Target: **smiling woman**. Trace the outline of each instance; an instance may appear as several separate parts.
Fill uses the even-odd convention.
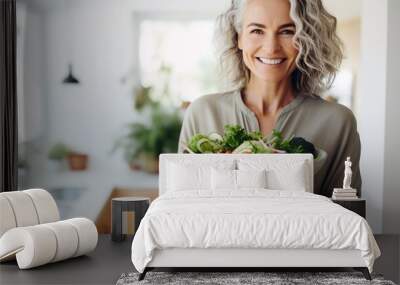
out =
[[[342,49],[342,44],[336,33],[337,20],[325,10],[321,1],[310,1],[296,0],[278,1],[234,0],[230,8],[217,19],[219,28],[216,32],[216,39],[219,45],[221,65],[223,66],[224,74],[233,84],[237,88],[244,87],[249,80],[251,74],[244,61],[244,57],[237,38],[246,37],[250,31],[257,35],[258,41],[264,40],[264,44],[275,44],[275,48],[281,48],[288,52],[296,53],[295,59],[297,68],[293,70],[292,79],[295,88],[318,95],[323,91],[330,87],[343,58]],[[275,41],[266,41],[267,36],[273,36],[275,32]],[[265,25],[264,21],[271,21],[270,25]],[[275,30],[278,23],[279,30]],[[297,48],[297,52],[292,50]]]
[[[273,129],[280,131],[286,139],[293,135],[302,137],[327,153],[327,157],[323,166],[314,174],[314,193],[331,197],[333,188],[340,187],[343,180],[344,162],[349,155],[353,163],[354,177],[352,186],[361,194],[361,178],[359,169],[360,149],[360,141],[355,118],[351,110],[341,105],[323,100],[319,95],[330,87],[343,58],[341,42],[336,34],[336,18],[328,13],[323,6],[321,0],[234,0],[228,10],[217,18],[216,40],[219,42],[221,70],[233,87],[234,91],[203,96],[194,101],[186,111],[180,137],[179,152],[183,152],[185,143],[196,133],[207,134],[213,132],[222,133],[226,124],[240,125],[248,131],[259,131],[265,136],[269,136]]]

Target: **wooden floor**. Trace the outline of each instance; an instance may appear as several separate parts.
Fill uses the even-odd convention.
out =
[[[119,277],[122,273],[135,271],[130,258],[130,251],[132,237],[120,243],[112,242],[109,235],[100,235],[98,245],[95,251],[86,256],[84,256],[27,270],[19,270],[17,266],[16,262],[0,263],[0,285],[17,284],[115,284]],[[399,283],[400,265],[399,261],[400,255],[400,241],[399,236],[383,236],[377,235],[376,239],[382,252],[382,256],[375,262],[374,272],[383,274],[386,279]]]

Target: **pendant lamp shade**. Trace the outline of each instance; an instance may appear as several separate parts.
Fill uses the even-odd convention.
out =
[[[63,83],[68,84],[78,84],[80,83],[78,79],[73,75],[72,68],[72,64],[69,64],[68,67],[68,75],[64,78]]]

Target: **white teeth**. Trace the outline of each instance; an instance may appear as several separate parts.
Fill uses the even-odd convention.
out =
[[[267,64],[274,65],[282,63],[285,60],[283,59],[270,59],[259,57],[258,58],[262,63]]]

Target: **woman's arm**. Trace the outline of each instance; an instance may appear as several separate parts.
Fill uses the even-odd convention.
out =
[[[188,142],[191,137],[197,133],[196,121],[195,118],[193,110],[193,104],[190,104],[188,108],[185,111],[183,122],[178,143],[178,153],[183,153],[185,146]]]

